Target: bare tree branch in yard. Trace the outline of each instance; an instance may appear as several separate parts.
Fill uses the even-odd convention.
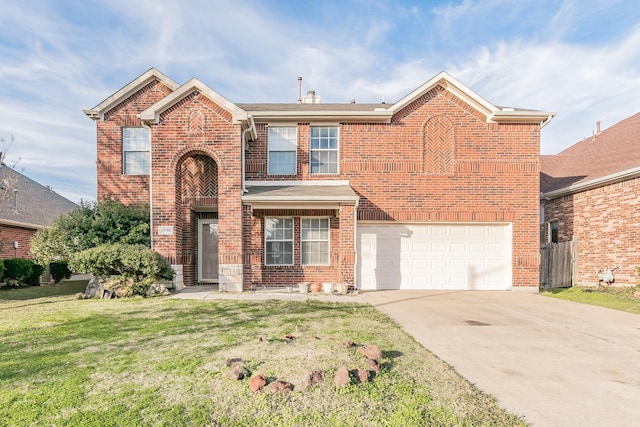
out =
[[[8,153],[14,142],[13,134],[7,141],[4,137],[0,138],[0,203],[11,196],[19,178],[19,175],[15,173],[15,168],[20,160],[20,158],[11,162],[8,166],[5,161]]]

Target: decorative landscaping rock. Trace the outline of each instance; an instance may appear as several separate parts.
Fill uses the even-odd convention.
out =
[[[235,364],[237,365],[233,365],[227,374],[227,377],[233,380],[241,380],[245,378],[246,375],[247,377],[248,372],[244,367],[242,364]]]
[[[381,370],[380,364],[375,360],[373,359],[367,359],[366,362],[369,367],[372,370],[377,374],[379,374]]]
[[[369,359],[377,360],[378,359],[382,358],[382,353],[379,347],[375,345],[366,345],[359,348],[358,351],[362,354]]]
[[[244,363],[242,358],[230,358],[226,360],[226,366],[229,367],[236,364],[242,364]]]
[[[266,384],[266,379],[264,375],[262,374],[257,374],[250,379],[250,388],[253,392],[257,392],[261,391]]]
[[[336,372],[334,376],[334,383],[337,388],[349,385],[351,382],[350,376],[349,372],[346,367],[340,367]]]
[[[165,284],[159,283],[155,283],[150,285],[146,293],[147,297],[156,296],[162,296],[169,295],[170,293]]]
[[[324,381],[324,375],[322,371],[314,370],[315,371],[310,371],[306,373],[305,378],[305,387],[310,387],[314,385],[318,384]]]
[[[291,383],[284,381],[277,380],[268,384],[267,389],[270,392],[274,394],[280,394],[287,393],[291,391],[293,391],[294,387]]]
[[[369,370],[358,368],[357,371],[357,375],[359,379],[360,383],[365,383],[369,381],[369,378],[370,374]]]
[[[98,277],[94,276],[92,276],[85,290],[85,294],[88,298],[92,298],[96,296],[100,287],[100,285]],[[97,295],[102,295],[101,293]]]

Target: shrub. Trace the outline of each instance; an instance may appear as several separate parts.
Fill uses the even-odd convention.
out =
[[[34,263],[30,261],[32,264],[32,271],[31,275],[27,278],[26,283],[31,286],[39,286],[40,284],[40,278],[44,271],[45,271],[45,267],[41,265]]]
[[[67,279],[71,277],[72,273],[68,266],[68,261],[55,261],[50,264],[50,272],[56,284],[60,282],[63,279],[67,278]]]
[[[119,296],[145,295],[151,284],[158,279],[172,279],[174,274],[170,266],[160,255],[144,245],[131,245],[118,243],[116,244],[105,244],[79,252],[72,259],[69,264],[69,268],[74,271],[92,274],[96,276],[112,276],[104,283],[105,289],[112,290]]]
[[[20,258],[13,258],[4,260],[4,273],[3,278],[8,282],[12,281],[16,281],[22,283],[26,282],[31,275],[33,270],[33,263],[29,260],[24,259]]]
[[[44,265],[57,260],[71,259],[75,253],[103,244],[111,243],[138,244],[150,246],[149,209],[147,205],[137,206],[126,206],[116,200],[106,199],[98,203],[91,203],[83,202],[74,210],[60,217],[49,227],[38,230],[31,241],[31,249],[32,257]]]

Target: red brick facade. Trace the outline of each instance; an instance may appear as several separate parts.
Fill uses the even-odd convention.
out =
[[[255,137],[246,144],[245,178],[248,183],[258,181],[298,182],[305,181],[347,181],[360,200],[356,205],[346,203],[337,208],[258,207],[243,202],[242,163],[243,132],[253,123],[236,121],[229,107],[198,90],[188,91],[159,114],[156,121],[145,124],[151,128],[151,174],[147,176],[122,175],[122,127],[142,125],[138,115],[171,92],[170,86],[154,81],[109,109],[98,125],[98,197],[112,196],[126,203],[151,203],[154,248],[182,270],[184,285],[197,283],[197,218],[217,217],[219,230],[219,259],[221,275],[229,283],[240,281],[244,289],[261,286],[276,286],[325,281],[355,283],[355,231],[358,221],[477,223],[509,223],[513,225],[512,276],[514,287],[537,287],[539,259],[539,142],[540,122],[493,122],[482,112],[441,85],[436,85],[392,115],[385,123],[380,120],[325,119],[318,124],[339,126],[339,174],[310,174],[310,128],[317,122],[291,117],[286,124],[297,123],[297,174],[290,176],[268,176],[268,127],[279,122],[255,118]],[[326,217],[330,219],[330,266],[303,266],[298,255],[292,266],[265,266],[264,217],[294,218],[294,254],[300,254],[300,223],[302,217]]]
[[[14,257],[27,259],[31,258],[30,249],[30,243],[37,230],[35,229],[14,226],[6,225],[0,225],[0,259],[14,258]],[[14,242],[18,242],[18,249],[14,248]]]
[[[548,225],[550,221],[558,221],[558,243],[578,239],[577,274],[578,285],[594,285],[598,283],[598,272],[616,266],[620,266],[615,272],[615,283],[619,285],[635,285],[639,283],[637,268],[640,264],[640,208],[639,210],[640,178],[635,178],[544,201],[544,241],[548,240]]]

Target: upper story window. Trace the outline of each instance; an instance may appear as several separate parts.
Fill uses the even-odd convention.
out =
[[[297,127],[270,127],[268,135],[268,175],[294,175],[297,173],[296,160],[297,138]]]
[[[338,160],[339,156],[338,147],[338,127],[319,126],[317,127],[311,127],[310,152],[310,169],[312,174],[338,174]]]
[[[265,265],[293,265],[293,218],[265,218],[264,228],[265,232]]]
[[[148,175],[150,172],[150,136],[149,129],[142,127],[125,127],[122,131],[123,153],[123,173],[134,175]]]

